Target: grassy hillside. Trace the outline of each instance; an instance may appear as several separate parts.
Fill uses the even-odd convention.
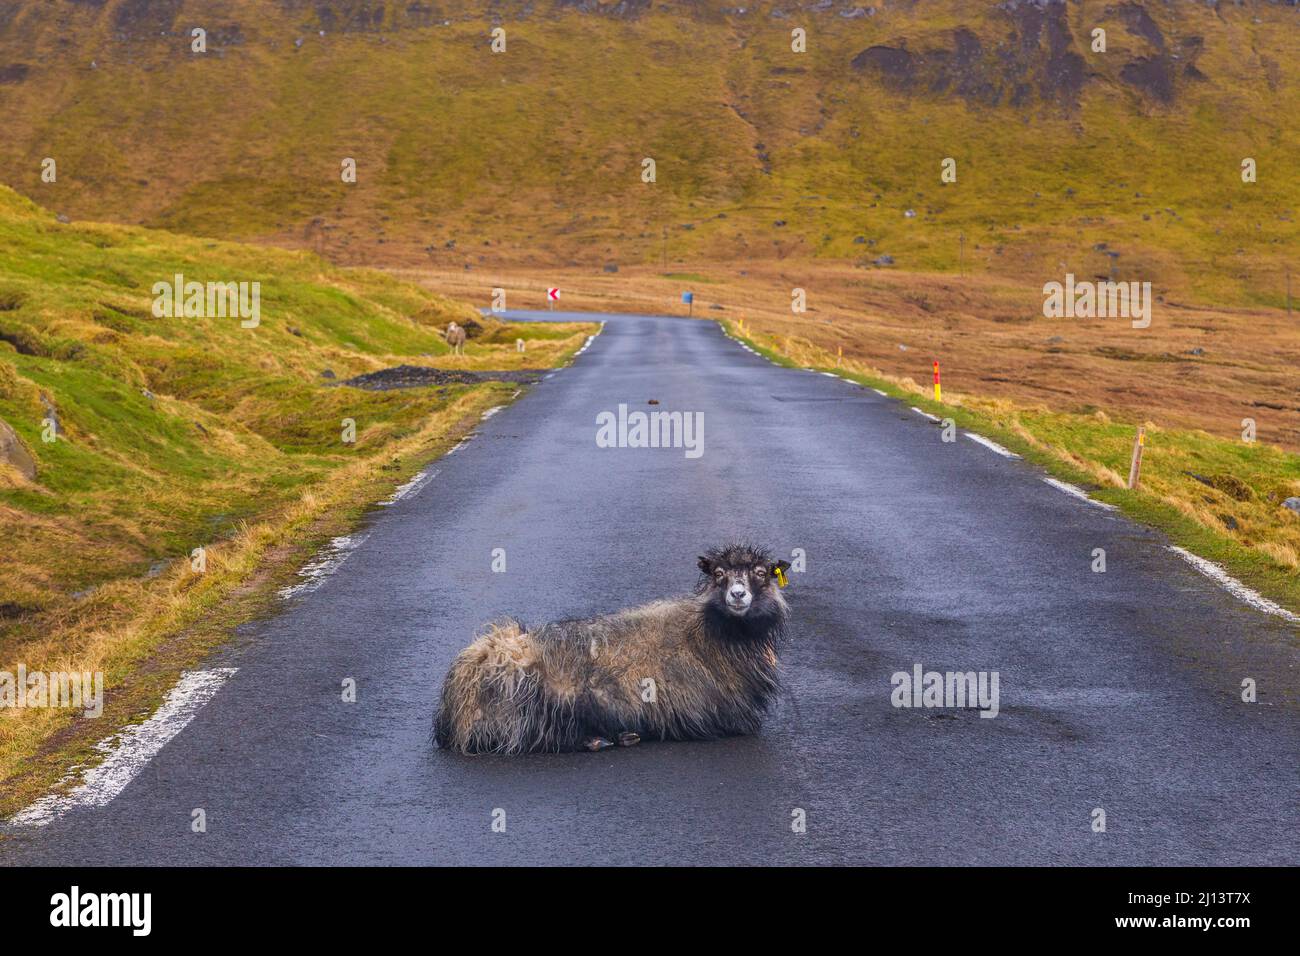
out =
[[[0,670],[102,672],[107,693],[103,719],[85,720],[61,708],[5,709],[0,717],[0,816],[43,792],[74,764],[101,759],[96,740],[153,710],[180,670],[194,666],[240,624],[275,611],[279,589],[297,582],[297,569],[329,539],[349,533],[368,507],[473,428],[487,408],[508,401],[520,386],[498,380],[373,392],[338,384],[351,376],[403,364],[468,371],[556,366],[578,349],[593,325],[516,326],[483,320],[476,311],[384,274],[332,267],[312,254],[238,245],[119,225],[68,224],[0,186],[0,556]],[[194,281],[261,282],[261,317],[256,328],[243,328],[239,318],[166,318],[153,314],[153,285],[179,273]],[[437,329],[450,320],[481,322],[463,357],[450,355]],[[189,556],[201,546],[206,566],[195,571]],[[355,441],[343,441],[344,419],[355,421]]]
[[[346,377],[402,363],[501,368],[552,364],[582,341],[580,330],[495,329],[469,342],[465,358],[451,357],[438,331],[448,320],[478,318],[475,311],[379,273],[332,268],[310,254],[268,250],[113,225],[68,225],[0,187],[0,413],[35,461],[36,475],[29,480],[16,466],[0,464],[0,536],[5,542],[0,569],[0,623],[31,611],[50,611],[114,577],[144,575],[198,547],[228,538],[244,523],[296,498],[346,463],[375,453],[416,431],[478,385],[375,392],[336,385]],[[238,318],[155,318],[151,287],[179,272],[194,280],[261,282],[261,322],[245,329]],[[344,418],[355,421],[356,442],[343,442]],[[532,340],[528,353],[515,352],[516,335]],[[57,418],[58,438],[49,442],[48,420]]]
[[[108,0],[101,4],[14,3],[0,11],[0,166],[8,183],[61,213],[314,248],[338,260],[465,268],[522,260],[590,265],[711,257],[722,259],[828,256],[870,263],[882,254],[910,270],[970,270],[1054,279],[1065,271],[1152,280],[1158,292],[1229,304],[1280,307],[1298,202],[1300,10],[1284,3],[1080,2],[766,3],[739,8],[711,2],[653,3],[649,0],[383,4],[354,0],[277,3]],[[208,30],[208,53],[191,53],[189,30]],[[808,33],[807,53],[792,53],[790,31],[798,25]],[[1242,184],[1242,158],[1257,160],[1258,183]],[[491,53],[489,30],[506,29],[506,53]],[[339,181],[345,156],[359,164],[356,184]],[[642,158],[657,160],[657,183],[641,183]],[[39,180],[44,157],[57,159],[58,182]],[[956,159],[957,183],[940,183],[940,162]],[[1107,52],[1092,52],[1091,31],[1107,30]]]

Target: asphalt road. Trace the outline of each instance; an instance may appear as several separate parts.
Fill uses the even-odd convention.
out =
[[[1297,628],[1247,607],[1165,548],[1161,536],[1047,486],[1037,469],[964,439],[944,444],[937,426],[898,403],[830,376],[775,367],[726,338],[713,322],[611,315],[586,353],[494,416],[421,487],[373,517],[360,544],[320,586],[286,601],[284,612],[245,631],[210,664],[239,669],[107,807],[73,809],[44,828],[9,827],[0,862],[77,864],[204,863],[513,864],[517,863],[1244,864],[1300,862],[1297,792],[1300,739],[1295,709]],[[438,687],[451,659],[485,620],[510,613],[531,622],[605,612],[691,588],[702,548],[734,537],[760,540],[784,555],[804,548],[807,571],[791,575],[792,634],[781,655],[787,692],[759,736],[555,756],[456,758],[431,747],[430,723]],[[917,665],[936,671],[998,671],[1001,712],[990,720],[970,710],[892,707],[891,675]],[[596,447],[596,416],[623,403],[633,410],[704,412],[704,451]],[[1258,681],[1259,702],[1240,701],[1244,677]],[[206,810],[207,833],[191,833],[192,809]],[[356,679],[357,702],[341,701],[343,678]],[[1107,572],[1091,571],[1096,547],[1107,551]],[[495,548],[506,549],[506,572],[490,570]],[[1092,832],[1095,808],[1106,811],[1106,832]],[[793,832],[796,808],[806,813],[806,833]]]

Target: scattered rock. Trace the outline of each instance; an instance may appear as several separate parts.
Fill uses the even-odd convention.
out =
[[[867,240],[864,236],[859,235],[853,238],[853,244],[865,244]]]
[[[651,399],[647,401],[649,405],[658,405],[660,404],[659,400],[655,399]]]
[[[886,254],[880,256],[873,260],[873,264],[877,266],[890,266],[894,264],[894,260],[892,256]]]
[[[1300,515],[1300,497],[1289,497],[1282,502],[1282,506]]]
[[[911,209],[907,209],[904,213],[905,218],[915,218],[916,214],[915,210]]]
[[[302,337],[303,333],[297,327],[289,326],[286,330],[291,334],[298,337]]]
[[[619,269],[618,265],[613,262],[607,262],[603,267],[603,271],[606,273],[617,273]]]
[[[332,380],[336,378],[335,374],[332,370],[327,368],[320,373],[320,378]]]
[[[1191,355],[1200,356],[1205,354],[1205,350],[1201,347],[1197,347],[1187,351],[1186,354]]]
[[[1172,63],[1166,57],[1149,58],[1141,57],[1128,63],[1120,70],[1120,78],[1158,101],[1168,104],[1174,100],[1175,89]]]
[[[13,467],[28,480],[34,480],[36,476],[36,467],[34,459],[22,444],[14,430],[4,421],[0,419],[0,461]]]

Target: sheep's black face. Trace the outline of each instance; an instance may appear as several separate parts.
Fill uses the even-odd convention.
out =
[[[782,575],[791,566],[786,561],[774,561],[766,551],[748,546],[731,546],[712,550],[699,558],[698,565],[702,576],[699,590],[716,610],[734,618],[763,617],[783,613],[785,606],[783,599],[779,593],[778,574]]]

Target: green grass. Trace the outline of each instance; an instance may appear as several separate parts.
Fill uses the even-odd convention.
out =
[[[380,273],[334,268],[312,255],[193,239],[139,228],[66,224],[0,187],[0,412],[38,463],[35,481],[23,480],[15,469],[0,468],[0,533],[6,542],[0,582],[6,613],[54,611],[88,589],[119,577],[141,575],[160,560],[171,560],[234,534],[240,523],[297,497],[342,466],[416,432],[432,417],[478,385],[374,393],[330,384],[353,375],[403,363],[502,368],[552,364],[582,341],[580,327],[486,324],[485,335],[470,341],[465,358],[452,358],[438,331],[448,320],[480,319],[470,308]],[[188,280],[261,282],[261,324],[243,329],[238,318],[156,318],[151,286],[180,272]],[[46,401],[57,409],[61,434],[55,442],[43,441]],[[357,442],[342,441],[344,419],[355,421]],[[527,354],[515,353],[516,338],[531,340]]]

